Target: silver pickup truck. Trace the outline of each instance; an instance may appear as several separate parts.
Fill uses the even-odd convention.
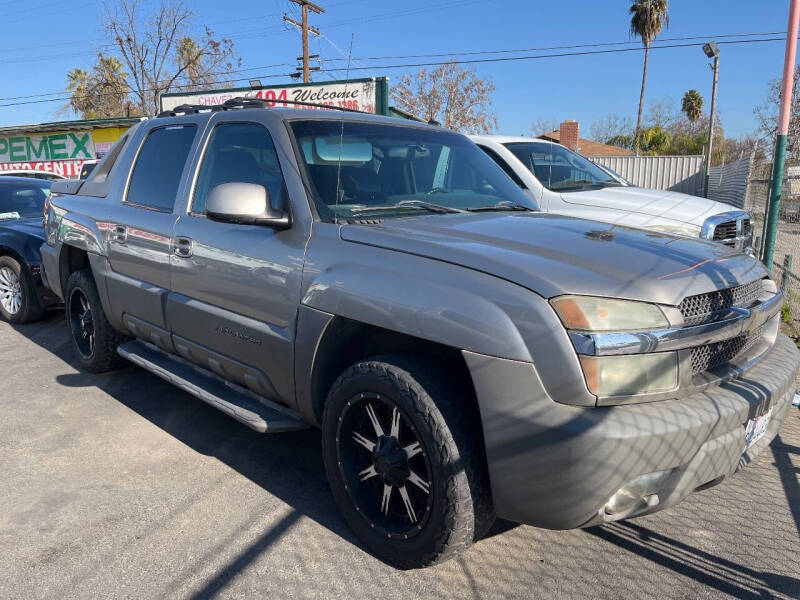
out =
[[[334,500],[363,544],[386,562],[405,568],[425,566],[450,558],[486,533],[496,516],[545,528],[579,528],[651,513],[726,479],[752,460],[776,435],[790,408],[800,356],[791,341],[777,331],[782,297],[759,261],[722,244],[543,213],[495,163],[467,138],[437,127],[362,114],[318,110],[268,109],[252,101],[233,101],[214,110],[186,107],[141,123],[128,132],[85,181],[57,182],[46,216],[46,242],[42,248],[46,282],[63,299],[79,366],[96,373],[131,361],[262,433],[275,433],[314,425],[322,429],[322,453]]]

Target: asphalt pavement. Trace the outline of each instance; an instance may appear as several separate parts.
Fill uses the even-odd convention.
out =
[[[593,529],[559,532],[499,522],[489,536],[461,557],[431,569],[401,572],[383,564],[362,548],[339,515],[325,480],[317,430],[262,436],[134,366],[110,375],[94,376],[77,372],[63,318],[56,315],[41,323],[16,328],[0,322],[0,598],[209,598],[214,597],[410,599],[440,597],[471,598],[719,598],[800,598],[800,412],[793,408],[778,438],[748,469],[716,487],[696,494],[677,506],[647,517]]]

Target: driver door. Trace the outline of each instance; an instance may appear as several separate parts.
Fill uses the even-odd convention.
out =
[[[174,228],[170,266],[172,287],[167,303],[167,320],[177,352],[184,358],[248,388],[259,395],[275,400],[289,401],[293,395],[293,343],[306,237],[302,227],[278,230],[263,226],[219,222],[206,217],[205,202],[216,185],[236,182],[262,185],[267,189],[273,206],[290,210],[281,167],[270,132],[263,123],[243,120],[234,113],[222,113],[212,117],[208,142],[199,163],[187,212],[179,216]]]

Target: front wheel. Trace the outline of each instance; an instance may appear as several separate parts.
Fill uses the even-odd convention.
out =
[[[25,266],[10,256],[0,256],[0,314],[7,322],[19,324],[33,321],[41,318],[44,312],[40,306],[33,282]]]
[[[381,559],[400,568],[414,568],[428,566],[448,559],[470,546],[477,533],[485,529],[491,514],[488,486],[485,480],[480,435],[474,435],[474,421],[463,397],[457,398],[429,375],[431,369],[422,363],[401,356],[360,362],[345,371],[331,389],[323,417],[323,451],[326,469],[334,497],[344,517],[361,540]]]
[[[125,365],[126,361],[117,354],[117,348],[126,338],[112,327],[104,314],[95,282],[89,269],[82,269],[71,274],[67,282],[65,293],[66,315],[78,361],[81,369],[93,373],[102,373]]]

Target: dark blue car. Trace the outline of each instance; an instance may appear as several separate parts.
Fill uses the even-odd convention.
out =
[[[0,176],[0,317],[12,323],[24,323],[41,318],[46,308],[58,300],[42,283],[40,247],[44,241],[44,233],[42,222],[44,205],[50,193],[51,181],[11,176]]]

